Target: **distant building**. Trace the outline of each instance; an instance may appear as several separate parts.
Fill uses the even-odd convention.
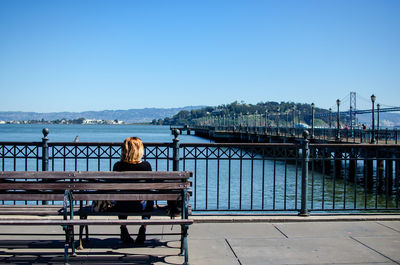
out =
[[[99,124],[99,121],[101,120],[88,119],[84,119],[82,122],[82,124]]]
[[[119,124],[124,124],[124,122],[123,121],[115,120],[104,120],[88,119],[84,119],[82,122],[82,124],[96,124],[96,125],[101,124],[105,124],[112,125],[117,124],[121,125]]]

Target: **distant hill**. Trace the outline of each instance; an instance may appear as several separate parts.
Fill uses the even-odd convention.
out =
[[[292,121],[293,108],[302,115],[299,115],[300,123],[311,125],[311,114],[312,108],[310,104],[287,102],[260,102],[256,104],[247,104],[243,102],[238,102],[236,101],[230,104],[222,105],[215,107],[207,107],[191,111],[182,110],[171,118],[165,118],[161,123],[165,125],[181,125],[202,123],[208,120],[212,117],[222,120],[224,116],[232,117],[234,115],[239,118],[243,114],[250,115],[245,120],[254,122],[260,115],[265,119],[265,111],[273,115],[277,113],[278,106],[283,116],[287,113],[291,114],[286,118],[290,121]],[[380,115],[380,128],[400,127],[400,113],[396,112],[391,113],[381,112]],[[329,110],[320,108],[315,108],[315,114],[326,114],[316,119],[316,126],[327,126],[329,122]],[[359,114],[357,117],[357,122],[365,124],[369,127],[371,126],[371,114]],[[349,124],[349,117],[345,118],[343,115],[340,123]],[[269,121],[273,127],[275,126],[276,118],[270,118]],[[375,113],[375,120],[377,123],[377,110]]]
[[[191,111],[191,110],[203,108],[205,106],[185,106],[187,107],[175,108],[148,108],[140,109],[118,110],[91,111],[81,112],[56,112],[48,113],[26,112],[11,111],[9,112],[0,112],[0,121],[16,121],[39,120],[51,121],[59,119],[65,119],[69,120],[81,118],[101,120],[120,120],[126,123],[131,123],[150,122],[154,119],[163,119],[166,117],[171,117],[183,110]]]

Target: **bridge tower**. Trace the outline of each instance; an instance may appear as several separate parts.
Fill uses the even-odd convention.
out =
[[[355,127],[357,123],[356,114],[356,109],[357,111],[356,104],[356,92],[350,92],[350,111],[349,109],[350,115],[350,127],[353,128]]]

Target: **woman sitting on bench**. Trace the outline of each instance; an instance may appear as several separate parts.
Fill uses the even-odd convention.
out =
[[[125,139],[122,147],[121,156],[121,161],[115,163],[113,167],[113,171],[152,171],[151,165],[146,161],[142,161],[143,153],[144,150],[143,143],[140,138],[134,137],[129,137]],[[149,212],[153,210],[154,201],[117,201],[114,210],[122,212],[130,212],[135,211],[142,212]],[[138,244],[143,244],[145,240],[146,236],[146,228],[145,224],[140,227],[136,241],[132,239],[125,224],[120,226],[121,232],[120,237],[122,241],[126,244],[130,245],[135,243]],[[127,215],[119,215],[119,219],[127,219]],[[150,215],[143,215],[141,219],[150,219]]]

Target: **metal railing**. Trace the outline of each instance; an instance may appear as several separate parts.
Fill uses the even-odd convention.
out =
[[[193,172],[193,194],[191,200],[193,213],[242,214],[252,214],[266,212],[298,212],[303,215],[307,215],[309,211],[338,211],[342,212],[395,211],[399,210],[400,149],[399,145],[363,144],[310,144],[306,136],[301,143],[265,143],[261,144],[239,143],[179,143],[177,131],[174,140],[169,143],[145,143],[144,159],[150,162],[154,170],[160,171],[181,170]],[[49,142],[46,132],[41,142],[0,142],[0,167],[2,171],[14,171],[18,170],[33,171],[47,170],[54,171],[109,171],[120,158],[121,143],[97,143]],[[42,203],[40,202],[3,202],[4,204]]]
[[[327,142],[330,141],[337,141],[338,135],[342,142],[353,143],[370,143],[373,134],[375,137],[376,143],[394,144],[398,144],[400,136],[397,129],[389,130],[391,129],[381,129],[373,131],[369,129],[340,129],[338,134],[338,130],[334,128],[314,128],[313,139]],[[301,138],[304,130],[304,128],[283,127],[251,126],[198,126],[187,128],[188,129],[198,131],[204,130],[216,134],[226,133],[231,135],[231,137],[238,137],[239,134],[247,135],[270,136],[285,138],[294,137]],[[308,129],[311,133],[311,129]]]

